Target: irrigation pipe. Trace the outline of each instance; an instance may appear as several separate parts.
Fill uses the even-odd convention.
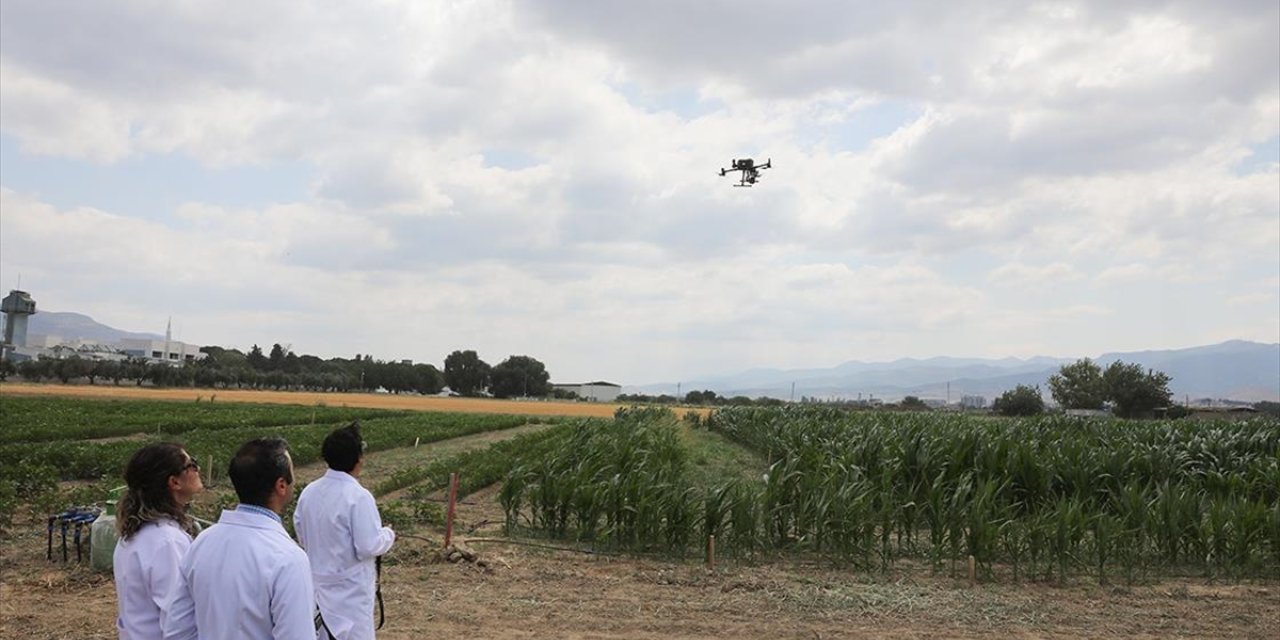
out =
[[[432,540],[425,537],[410,534],[402,533],[398,531],[396,533],[397,540],[399,538],[407,538],[419,540],[430,544],[434,545],[438,544],[438,541]]]
[[[470,538],[463,542],[470,543],[482,542],[487,543],[501,543],[541,548],[560,551],[581,553],[591,555],[614,556],[621,555],[617,553],[566,547],[516,540],[505,538]]]
[[[470,538],[468,539],[460,539],[460,542],[467,543],[479,542],[484,543],[501,543],[542,548],[552,550],[581,553],[593,555],[600,555],[615,556],[620,554],[550,545],[504,538]],[[432,545],[437,545],[441,542],[421,536],[396,532],[397,538],[409,538],[422,541]]]

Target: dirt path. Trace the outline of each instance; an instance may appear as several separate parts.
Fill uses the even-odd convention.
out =
[[[731,563],[711,573],[697,561],[671,562],[640,558],[592,556],[501,544],[474,544],[491,569],[434,562],[435,548],[408,538],[398,541],[383,570],[387,623],[378,638],[391,640],[424,636],[508,639],[542,638],[666,640],[672,638],[741,638],[747,640],[857,638],[1158,638],[1269,638],[1280,623],[1280,588],[1276,585],[1211,585],[1193,579],[1136,587],[1100,587],[1084,579],[1066,587],[1033,583],[970,586],[962,581],[930,576],[926,568],[915,568],[904,575],[866,574],[782,559],[756,565]],[[33,537],[7,541],[0,572],[0,638],[114,638],[115,595],[111,580],[78,567],[45,564],[39,542]]]

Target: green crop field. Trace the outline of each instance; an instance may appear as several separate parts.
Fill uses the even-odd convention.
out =
[[[337,407],[0,396],[0,525],[74,502],[100,502],[119,479],[124,462],[143,443],[164,440],[179,441],[204,464],[223,470],[236,447],[252,437],[286,437],[299,466],[318,460],[322,437],[337,425],[359,418],[371,451],[393,450],[540,423],[551,427],[442,456],[407,459],[370,486],[379,496],[408,489],[395,508],[422,515],[435,509],[429,495],[447,485],[450,471],[463,471],[463,494],[502,481],[499,497],[508,531],[580,542],[591,547],[683,557],[700,555],[712,535],[722,556],[751,559],[778,553],[798,554],[862,568],[888,570],[904,559],[955,574],[972,558],[981,579],[1057,579],[1085,575],[1107,580],[1140,581],[1163,576],[1280,577],[1280,423],[1273,419],[1227,422],[1083,420],[1061,418],[1005,419],[948,414],[854,412],[808,407],[720,409],[705,420],[693,414],[680,421],[669,409],[622,408],[613,420],[464,413],[415,412]]]
[[[810,553],[839,562],[886,569],[902,558],[926,561],[937,570],[951,570],[972,557],[981,577],[1058,578],[1085,572],[1103,581],[1117,576],[1133,582],[1155,574],[1202,573],[1212,576],[1280,576],[1280,421],[1258,420],[1235,423],[1157,422],[1052,418],[1009,420],[949,414],[875,413],[794,407],[722,409],[711,416],[705,427],[765,457],[768,471],[755,478],[727,477],[722,484],[696,482],[675,416],[666,410],[623,411],[609,428],[579,429],[540,459],[529,460],[512,471],[501,493],[509,528],[531,528],[552,536],[612,547],[696,554],[711,534],[724,552],[741,556],[776,550]]]
[[[295,463],[302,465],[318,460],[321,440],[336,426],[359,418],[370,451],[379,451],[511,428],[532,422],[555,423],[572,421],[568,418],[489,414],[397,411],[312,406],[193,403],[134,400],[92,400],[68,398],[0,396],[0,414],[4,417],[5,433],[0,439],[0,525],[10,521],[18,509],[24,506],[37,513],[69,502],[102,501],[109,486],[121,483],[122,468],[132,452],[147,442],[177,441],[204,464],[222,470],[241,443],[256,437],[279,436],[288,439]],[[64,481],[91,481],[70,489],[58,487]]]

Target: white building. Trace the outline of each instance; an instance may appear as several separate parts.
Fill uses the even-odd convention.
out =
[[[180,364],[184,362],[191,362],[202,359],[207,355],[199,351],[199,346],[173,340],[131,339],[123,339],[117,345],[123,353],[132,358],[143,359],[152,362],[167,362],[173,364]]]
[[[552,389],[574,393],[584,400],[603,402],[614,402],[621,391],[621,385],[602,381],[597,381],[586,383],[558,384],[552,383]]]
[[[90,360],[123,360],[131,358],[151,363],[165,363],[175,365],[201,360],[208,355],[199,351],[199,346],[171,339],[171,327],[166,327],[165,339],[122,339],[115,343],[105,344],[98,340],[79,338],[66,338],[56,335],[26,333],[26,317],[35,313],[35,303],[26,292],[14,291],[5,299],[6,329],[14,335],[14,340],[3,345],[6,358],[16,361],[43,358],[61,359],[75,357]]]

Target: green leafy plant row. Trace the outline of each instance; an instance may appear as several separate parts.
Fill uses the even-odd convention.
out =
[[[324,423],[406,415],[411,412],[347,407],[230,403],[216,401],[216,394],[211,394],[212,401],[189,402],[145,400],[89,399],[0,395],[0,419],[5,427],[0,432],[0,444],[94,439],[127,436],[140,433],[173,435],[198,430]]]
[[[148,442],[167,440],[179,442],[204,465],[212,456],[217,474],[222,475],[235,450],[247,440],[259,437],[279,436],[288,439],[295,463],[306,464],[319,459],[321,441],[335,427],[344,423],[345,419],[325,424],[315,424],[235,427],[212,430],[199,429],[172,435],[150,434],[140,438],[114,441],[13,443],[0,446],[0,525],[8,521],[20,505],[47,502],[40,497],[53,490],[59,481],[111,479],[120,478],[124,465],[133,452]],[[554,423],[569,420],[565,418],[528,417],[508,415],[421,412],[389,417],[362,420],[362,430],[371,452],[438,441],[485,432],[514,428],[533,421]]]

